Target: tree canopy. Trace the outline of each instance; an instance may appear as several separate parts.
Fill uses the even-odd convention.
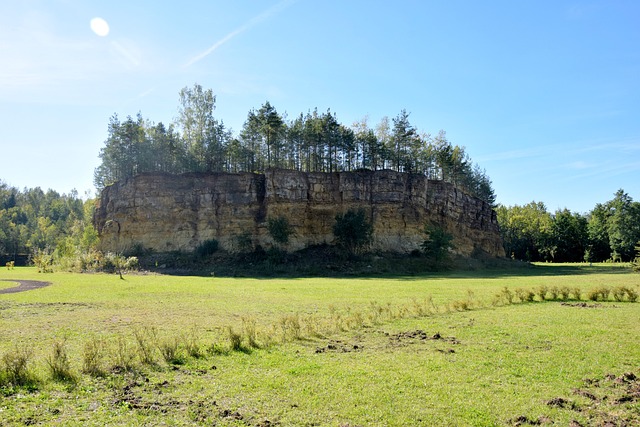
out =
[[[179,94],[178,118],[170,126],[144,119],[140,113],[135,117],[128,116],[123,122],[116,114],[111,117],[108,127],[108,136],[99,154],[101,161],[94,174],[94,182],[98,190],[117,181],[145,172],[183,173],[188,172],[261,172],[269,168],[280,168],[312,172],[328,172],[388,169],[425,175],[431,179],[445,180],[490,203],[495,204],[495,196],[491,181],[484,170],[472,163],[464,148],[449,142],[444,131],[440,131],[435,137],[419,131],[409,120],[410,114],[404,109],[391,121],[385,116],[376,127],[370,126],[366,118],[349,126],[341,123],[333,111],[320,112],[316,109],[289,119],[267,101],[258,109],[250,110],[239,134],[235,135],[219,120],[215,118],[216,98],[212,91],[195,84],[192,88],[184,87]]]
[[[559,210],[553,214],[549,213],[543,203],[532,202],[523,206],[514,205],[510,207],[499,205],[496,209],[506,254],[516,259],[536,261],[570,262],[587,261],[592,262],[609,260],[631,262],[635,256],[635,247],[640,240],[640,202],[634,202],[630,196],[621,189],[616,192],[613,199],[603,204],[598,203],[589,214],[585,215],[571,212],[567,209]]]

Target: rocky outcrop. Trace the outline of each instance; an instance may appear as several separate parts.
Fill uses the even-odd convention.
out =
[[[263,174],[241,173],[237,174],[221,173],[173,175],[165,174],[143,174],[106,187],[101,194],[94,219],[103,250],[120,251],[139,245],[161,252],[193,249],[206,240],[216,239],[223,248],[234,252],[244,240],[266,248],[274,244],[266,228],[268,218],[285,217],[294,230],[287,249],[294,250],[317,244],[331,243],[335,240],[332,231],[336,214],[352,209],[365,209],[374,226],[373,250],[408,252],[419,247],[425,238],[423,231],[427,223],[438,224],[454,235],[455,252],[465,256],[480,252],[493,256],[504,256],[495,213],[488,204],[465,193],[445,182],[428,180],[423,176],[385,170],[375,171],[327,173],[309,173],[286,170],[269,170]]]

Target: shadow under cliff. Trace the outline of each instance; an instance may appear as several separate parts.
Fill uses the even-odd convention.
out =
[[[436,262],[417,252],[410,254],[382,253],[356,255],[337,250],[329,246],[319,246],[293,253],[273,249],[266,251],[260,250],[245,254],[230,254],[223,252],[217,252],[205,257],[195,257],[191,254],[179,253],[155,254],[139,256],[141,267],[145,270],[168,275],[187,275],[207,277],[245,277],[270,279],[274,278],[291,279],[310,277],[343,278],[392,278],[402,280],[415,280],[447,278],[469,279],[526,276],[552,276],[627,273],[629,268],[612,265],[564,264],[535,264],[503,258],[487,257],[458,257]]]

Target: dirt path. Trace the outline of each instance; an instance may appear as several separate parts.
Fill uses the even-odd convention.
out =
[[[19,283],[19,285],[15,287],[4,289],[0,289],[0,294],[5,294],[21,292],[41,288],[47,286],[51,284],[51,282],[38,281],[28,280],[18,280],[4,279],[0,279],[0,280],[4,281],[13,282]]]

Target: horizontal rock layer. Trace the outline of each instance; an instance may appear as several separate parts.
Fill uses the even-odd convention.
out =
[[[101,194],[94,220],[104,250],[121,252],[139,245],[160,252],[192,250],[205,240],[216,239],[223,249],[239,251],[244,241],[267,248],[274,244],[267,230],[267,221],[271,218],[286,217],[294,232],[287,246],[290,251],[313,245],[334,242],[333,230],[336,214],[352,209],[364,209],[372,222],[374,229],[372,250],[407,252],[418,248],[425,239],[424,230],[426,224],[438,224],[454,236],[455,253],[466,255],[482,252],[494,256],[504,256],[495,213],[487,203],[465,193],[445,182],[428,180],[423,176],[396,172],[387,170],[331,173],[309,173],[286,170],[269,170],[263,174],[241,173],[237,174],[221,173],[173,175],[156,173],[140,175],[106,187]]]

